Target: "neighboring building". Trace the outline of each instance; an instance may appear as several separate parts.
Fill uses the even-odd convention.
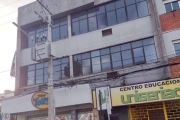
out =
[[[180,64],[180,51],[180,1],[178,0],[57,0],[44,0],[43,4],[48,5],[48,9],[53,13],[53,20],[51,53],[55,56],[53,62],[53,72],[55,84],[54,96],[56,109],[56,115],[57,119],[72,119],[72,115],[75,115],[75,119],[81,120],[92,119],[98,120],[99,118],[107,120],[106,101],[106,88],[110,89],[110,95],[112,107],[110,118],[117,120],[180,120],[180,89],[179,85],[180,81]],[[18,30],[16,55],[14,60],[12,73],[16,75],[15,97],[2,102],[2,111],[18,117],[12,119],[25,120],[43,120],[47,119],[47,110],[41,110],[47,107],[46,101],[41,107],[36,100],[47,99],[47,93],[37,91],[47,91],[47,89],[42,87],[48,80],[48,75],[46,71],[48,64],[47,62],[39,63],[32,60],[32,52],[35,42],[39,42],[43,39],[47,37],[47,26],[33,11],[41,12],[43,10],[37,1],[33,3],[20,7],[18,11],[18,24],[28,33],[31,38],[29,38],[24,34]],[[65,82],[68,80],[75,80],[81,82],[84,80],[89,81],[83,85],[76,85],[71,88],[67,87],[57,87],[61,81]],[[101,101],[99,99],[99,90],[102,92]],[[98,102],[101,102],[102,106],[100,107]]]
[[[2,107],[1,109],[2,105],[2,101],[6,99],[10,98],[14,96],[14,91],[9,90],[5,90],[3,94],[2,92],[0,95],[0,110],[1,116],[0,114],[0,119],[2,119],[2,115],[3,113],[1,111]]]

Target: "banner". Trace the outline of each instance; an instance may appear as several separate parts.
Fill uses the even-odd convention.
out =
[[[107,87],[104,87],[96,88],[96,93],[97,103],[97,107],[99,111],[100,109],[100,105],[99,101],[100,103],[99,96],[99,90],[101,93],[101,109],[103,110],[107,110],[108,108],[108,110],[112,108],[111,101],[110,93],[110,89],[108,85]],[[107,98],[108,96],[108,100],[107,102]]]
[[[110,104],[111,108],[113,106],[120,106],[134,104],[145,103],[161,101],[173,100],[180,99],[180,78],[176,78],[176,79],[165,80],[153,82],[146,83],[133,85],[120,87],[112,88],[110,90],[110,102],[112,105]],[[97,90],[92,92],[94,108],[96,108],[99,110],[100,110],[99,105],[99,90],[102,91],[101,101],[102,105],[102,110],[103,110],[107,109],[106,104],[106,89],[110,87],[100,87],[102,88],[97,88],[95,89]]]
[[[119,106],[131,104],[145,103],[159,101],[172,100],[176,99],[180,99],[180,80],[178,77],[177,79],[173,79],[161,81],[147,83],[134,85],[121,87],[113,88],[111,88],[112,105],[115,106]]]

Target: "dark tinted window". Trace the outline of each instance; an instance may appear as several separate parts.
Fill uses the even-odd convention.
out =
[[[178,56],[180,55],[180,43],[175,43],[174,46],[177,57]]]
[[[97,50],[91,52],[83,53],[78,55],[74,55],[73,57],[74,61],[73,63],[74,69],[73,69],[75,76],[85,75],[87,74],[96,73],[104,71],[108,71],[110,70],[117,69],[125,67],[129,67],[129,66],[142,64],[151,62],[155,62],[157,61],[157,57],[153,37],[152,38],[148,38],[124,44],[111,47],[109,47]],[[177,49],[179,45],[175,45]]]
[[[179,5],[178,1],[174,1],[176,2],[172,2],[173,11],[174,10],[178,10],[179,9]]]
[[[105,14],[102,14],[97,16],[98,28],[103,28],[107,26],[106,22],[106,18]]]
[[[115,11],[112,11],[107,13],[107,19],[109,27],[111,25],[113,25],[117,23],[116,17],[116,15]]]
[[[139,17],[143,17],[148,15],[149,13],[148,14],[148,9],[146,1],[142,2],[137,3],[137,8]]]
[[[128,19],[131,20],[138,18],[137,17],[137,12],[136,5],[131,5],[127,7]]]
[[[121,9],[117,9],[116,14],[117,12],[117,17],[118,23],[121,23],[127,21],[126,11],[125,8],[119,8]]]
[[[172,11],[172,8],[171,3],[167,3],[165,4],[166,12],[168,12]]]

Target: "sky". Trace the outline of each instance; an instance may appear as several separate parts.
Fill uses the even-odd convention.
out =
[[[6,90],[14,90],[15,86],[15,78],[10,76],[10,72],[11,66],[15,51],[16,51],[17,32],[17,28],[11,23],[17,21],[17,13],[18,7],[19,7],[32,2],[36,0],[0,0],[0,54],[1,58],[0,61],[0,93],[3,93],[5,89]],[[6,71],[8,72],[3,72]]]

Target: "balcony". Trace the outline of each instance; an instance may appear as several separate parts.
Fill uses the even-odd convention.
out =
[[[174,11],[163,14],[159,16],[160,18],[160,22],[163,33],[164,32],[180,28],[180,10],[176,10],[178,11]]]

